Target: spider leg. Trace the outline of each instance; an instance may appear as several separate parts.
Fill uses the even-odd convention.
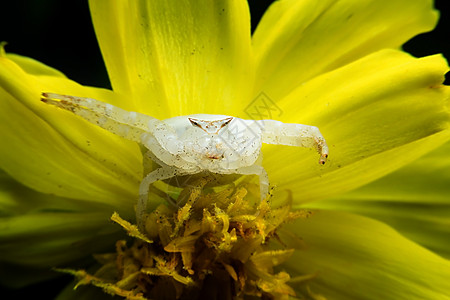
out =
[[[139,197],[136,208],[136,217],[139,229],[144,232],[145,226],[145,221],[144,217],[146,212],[149,192],[150,185],[156,181],[163,180],[173,177],[178,174],[177,173],[176,169],[168,166],[163,166],[146,175],[141,182],[139,188]]]
[[[151,133],[163,129],[169,132],[173,131],[169,126],[160,120],[147,115],[135,112],[130,112],[109,104],[94,99],[50,93],[42,93],[41,101],[48,104],[70,111],[92,123],[126,139],[137,142],[141,142],[141,136],[145,133]]]
[[[279,121],[269,120],[258,120],[257,122],[263,129],[262,142],[268,144],[276,144],[301,147],[316,149],[320,155],[319,163],[323,165],[326,161],[328,156],[328,147],[324,138],[317,127],[308,125],[288,123],[283,123]]]
[[[247,175],[259,175],[260,193],[261,201],[263,201],[267,196],[269,192],[269,178],[267,173],[263,166],[259,165],[257,160],[257,163],[253,165],[236,169],[236,174]],[[261,159],[258,160],[261,161]]]

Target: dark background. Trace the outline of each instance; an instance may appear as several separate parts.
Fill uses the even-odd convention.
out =
[[[31,57],[63,72],[70,78],[84,85],[88,85],[109,88],[110,86],[102,59],[91,23],[87,1],[35,0],[22,0],[14,1],[2,1],[0,8],[0,41],[8,41],[7,51]],[[420,35],[414,38],[405,45],[403,49],[416,56],[424,56],[439,53],[443,53],[450,62],[450,0],[435,0],[435,7],[441,11],[441,17],[439,23],[434,31]],[[68,276],[53,281],[15,291],[0,289],[1,298],[10,299],[20,299],[40,297],[46,299],[52,298],[72,279]],[[263,13],[273,0],[249,0],[252,17],[252,28],[254,29]],[[447,76],[446,84],[450,84],[450,76]]]

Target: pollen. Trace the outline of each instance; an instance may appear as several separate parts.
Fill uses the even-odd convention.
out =
[[[205,188],[208,178],[202,178],[182,190],[178,199],[179,207],[161,205],[145,216],[145,232],[140,232],[137,226],[123,219],[115,212],[111,219],[124,229],[132,239],[116,241],[116,253],[103,254],[94,256],[102,266],[92,275],[82,270],[62,270],[76,276],[80,280],[77,286],[89,284],[101,288],[107,293],[129,299],[242,299],[254,297],[265,299],[287,299],[291,296],[295,296],[295,291],[289,284],[291,277],[280,265],[288,260],[295,250],[302,247],[302,241],[299,237],[283,240],[283,224],[298,218],[308,217],[309,211],[291,211],[291,198],[289,193],[276,197],[271,195],[264,201],[260,201],[258,186],[246,181],[215,192]]]

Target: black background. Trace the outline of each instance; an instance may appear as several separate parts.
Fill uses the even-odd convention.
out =
[[[110,88],[106,72],[91,23],[87,1],[35,0],[23,0],[11,1],[2,1],[0,8],[0,41],[8,41],[7,51],[31,57],[38,60],[63,72],[70,78],[84,85]],[[443,53],[450,61],[450,15],[449,0],[435,0],[435,7],[441,11],[441,17],[438,25],[434,31],[416,36],[404,46],[405,50],[416,56],[424,56],[439,53]],[[70,281],[71,277],[64,277],[54,281],[13,291],[0,288],[0,298],[5,299],[20,299],[40,297],[46,299],[51,299]],[[273,1],[268,0],[249,0],[252,17],[252,28],[254,28],[265,10]],[[450,77],[445,82],[450,83]]]

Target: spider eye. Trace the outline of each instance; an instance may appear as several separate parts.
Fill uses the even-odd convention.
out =
[[[201,127],[201,126],[198,122],[198,121],[192,118],[188,118],[192,125],[195,126],[202,128]]]
[[[220,129],[228,125],[233,119],[233,117],[228,117],[230,118],[227,118],[221,121],[225,121],[221,124]]]

